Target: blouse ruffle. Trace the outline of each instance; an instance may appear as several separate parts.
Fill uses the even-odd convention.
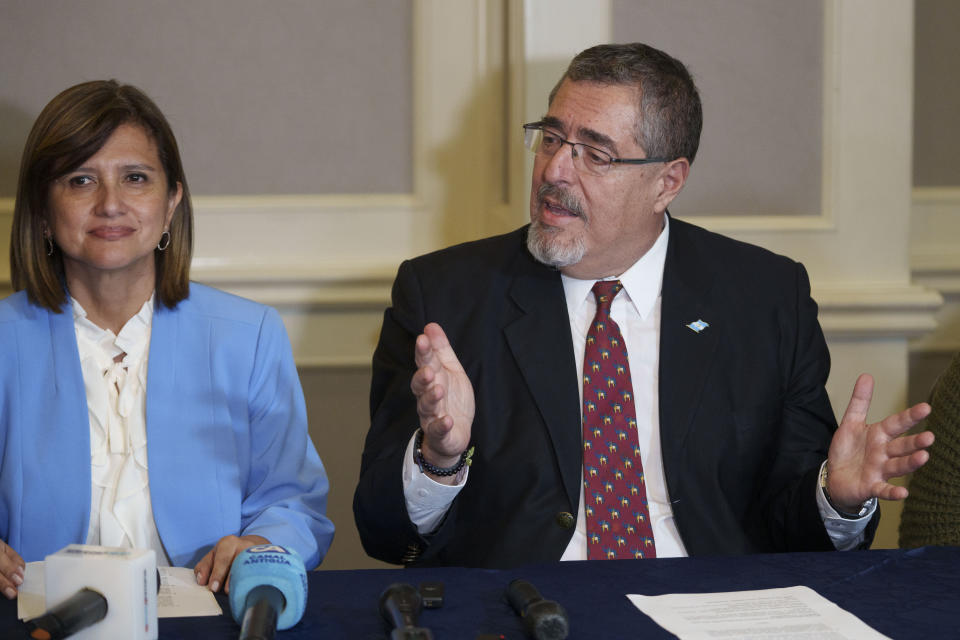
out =
[[[101,328],[88,319],[86,312],[76,300],[71,299],[79,353],[89,412],[92,492],[91,515],[88,543],[109,546],[157,549],[158,564],[165,558],[153,518],[149,488],[145,402],[149,349],[154,302],[152,296],[117,334]]]

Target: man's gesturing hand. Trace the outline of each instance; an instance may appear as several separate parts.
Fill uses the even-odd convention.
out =
[[[425,326],[423,333],[417,337],[415,347],[415,360],[418,368],[411,381],[411,389],[417,400],[417,408],[424,436],[422,448],[424,458],[433,465],[441,467],[453,466],[469,444],[475,409],[475,401],[472,385],[441,327],[435,323],[430,323]],[[441,482],[453,483],[454,476],[436,479]]]
[[[872,396],[874,381],[870,375],[863,374],[858,379],[841,423],[832,440],[828,456],[828,491],[832,502],[842,510],[856,513],[864,502],[874,496],[888,500],[901,500],[909,494],[906,488],[888,483],[889,479],[911,473],[926,463],[930,455],[925,449],[934,442],[934,434],[929,431],[907,436],[902,435],[930,414],[931,407],[923,402],[873,424],[865,423]]]

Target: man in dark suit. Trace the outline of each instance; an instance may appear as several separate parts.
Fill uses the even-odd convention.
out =
[[[667,207],[686,182],[700,137],[701,109],[696,87],[682,63],[644,44],[597,46],[578,54],[552,93],[544,119],[525,126],[527,146],[536,154],[531,193],[531,224],[513,233],[453,247],[406,262],[400,267],[374,359],[370,426],[353,511],[367,553],[394,563],[501,567],[562,559],[669,556],[857,548],[869,545],[879,517],[875,498],[902,499],[907,491],[886,482],[925,463],[932,434],[901,435],[930,411],[922,404],[870,426],[865,421],[873,379],[861,376],[839,430],[824,388],[830,359],[801,264],[668,217]],[[596,350],[599,330],[617,348]]]

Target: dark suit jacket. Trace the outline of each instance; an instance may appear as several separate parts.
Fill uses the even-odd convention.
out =
[[[525,249],[526,227],[509,234],[460,245],[402,263],[374,357],[371,396],[372,425],[366,440],[353,510],[364,547],[371,556],[393,563],[501,567],[559,559],[572,535],[581,481],[581,416],[578,381],[560,272],[536,262]],[[672,218],[662,289],[659,398],[663,466],[677,526],[689,555],[833,549],[816,507],[817,474],[837,425],[824,386],[829,370],[829,357],[804,267],[793,261]],[[477,447],[467,483],[435,534],[419,536],[407,516],[401,482],[402,455],[419,422],[409,384],[414,370],[414,340],[430,320],[442,325],[473,384],[477,402],[471,440]],[[710,326],[698,334],[685,325],[702,318]],[[871,540],[877,521],[875,517],[866,536]]]

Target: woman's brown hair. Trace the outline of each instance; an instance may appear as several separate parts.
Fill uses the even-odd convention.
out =
[[[170,242],[164,251],[155,250],[156,294],[160,303],[171,308],[189,295],[189,271],[192,255],[193,217],[189,191],[175,137],[165,117],[153,101],[137,88],[110,80],[85,82],[66,89],[47,104],[32,127],[23,152],[16,195],[10,245],[11,278],[14,291],[25,290],[31,302],[58,313],[66,301],[64,268],[62,256],[58,250],[49,255],[45,231],[49,226],[48,195],[53,181],[74,170],[99,151],[120,125],[132,124],[142,127],[154,142],[167,179],[168,193],[175,193],[179,182],[184,193],[169,226]]]

